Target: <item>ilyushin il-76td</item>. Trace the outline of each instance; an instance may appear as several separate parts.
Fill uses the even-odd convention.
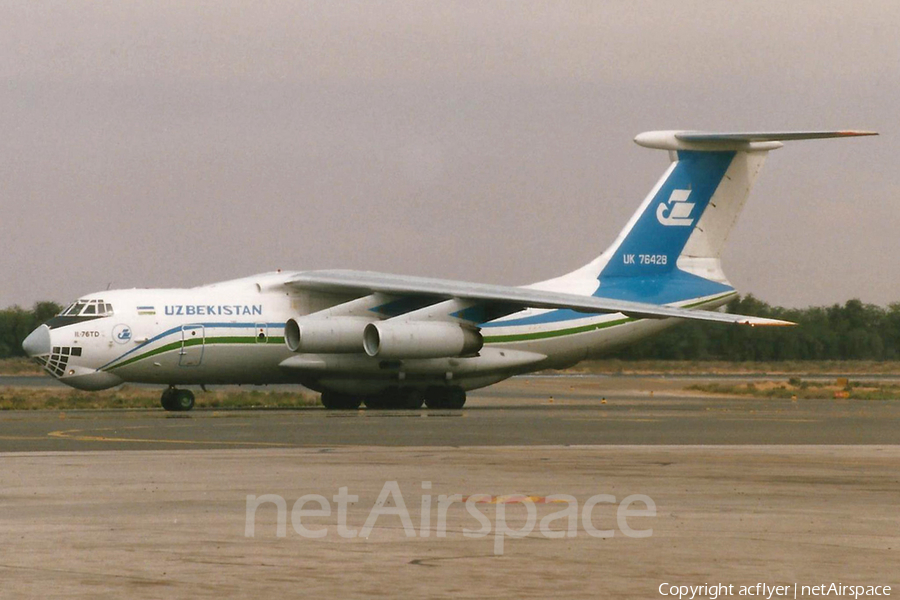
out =
[[[488,386],[515,375],[550,368],[564,368],[659,331],[681,319],[758,326],[789,325],[783,321],[714,311],[737,296],[723,272],[720,257],[725,243],[769,151],[782,147],[782,141],[872,135],[864,130],[764,133],[709,133],[690,131],[653,131],[635,137],[638,145],[670,151],[671,164],[610,246],[587,265],[553,279],[518,287],[345,270],[276,272],[186,289],[148,289],[108,290],[84,296],[30,334],[22,344],[25,351],[61,382],[82,390],[99,390],[130,382],[165,385],[160,401],[165,410],[184,411],[194,407],[194,393],[184,386],[223,384],[299,384],[319,392],[326,409],[403,408],[462,409],[467,391]]]

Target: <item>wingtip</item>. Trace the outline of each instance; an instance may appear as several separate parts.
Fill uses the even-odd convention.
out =
[[[762,327],[788,327],[795,326],[798,324],[793,322],[775,319],[765,318],[751,318],[739,323],[753,327],[761,326]]]
[[[862,130],[845,130],[838,133],[844,137],[874,136],[880,135],[879,132],[874,131]]]

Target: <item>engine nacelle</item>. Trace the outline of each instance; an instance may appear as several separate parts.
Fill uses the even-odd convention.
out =
[[[387,322],[370,322],[365,328],[363,339],[363,346],[368,356],[382,358],[436,358],[472,355],[478,353],[483,345],[483,337],[478,331],[466,328],[454,323],[448,322],[410,321],[393,323]]]
[[[372,321],[366,319],[351,317],[335,317],[304,320],[289,319],[285,325],[285,343],[292,352],[311,353],[360,353],[363,348],[363,339],[365,327]]]

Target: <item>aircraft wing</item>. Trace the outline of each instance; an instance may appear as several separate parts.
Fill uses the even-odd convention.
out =
[[[430,298],[437,302],[453,299],[477,302],[509,309],[513,312],[526,308],[557,309],[569,309],[587,313],[620,313],[633,318],[678,318],[756,326],[776,326],[795,325],[790,322],[775,319],[673,307],[669,306],[617,300],[517,287],[474,283],[432,278],[396,275],[364,271],[338,270],[300,272],[285,283],[289,288],[334,293],[366,295],[380,293],[404,297],[419,297]]]

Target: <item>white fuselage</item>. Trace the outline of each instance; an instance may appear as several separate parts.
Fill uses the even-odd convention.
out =
[[[297,292],[286,291],[280,284],[289,274],[274,273],[195,288],[183,289],[140,289],[105,291],[83,297],[80,301],[99,301],[112,307],[110,316],[69,318],[69,322],[49,322],[51,353],[48,370],[62,381],[80,389],[100,390],[127,382],[155,383],[169,385],[206,384],[249,384],[300,383],[317,390],[332,389],[348,393],[373,393],[397,385],[420,387],[451,384],[468,390],[486,386],[516,374],[540,369],[564,367],[666,327],[672,320],[633,320],[620,315],[589,315],[564,321],[503,326],[501,320],[484,329],[485,346],[477,356],[386,361],[368,356],[362,351],[337,354],[297,354],[290,351],[284,340],[286,320],[312,312],[315,301]],[[550,311],[528,310],[507,317],[513,321]],[[728,298],[706,298],[705,307],[723,304]]]

